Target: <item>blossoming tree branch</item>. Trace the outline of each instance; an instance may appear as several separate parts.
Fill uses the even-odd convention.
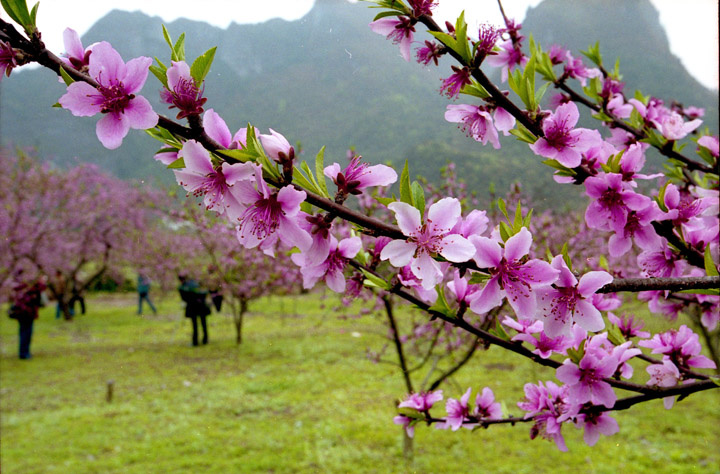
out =
[[[2,0],[3,9],[22,29],[0,19],[0,70],[9,76],[14,67],[34,61],[58,73],[68,88],[57,104],[75,116],[98,116],[97,137],[106,148],[118,148],[130,129],[145,130],[164,145],[155,159],[167,165],[187,193],[202,198],[207,210],[225,218],[234,226],[238,245],[274,256],[279,249],[290,251],[308,289],[321,282],[352,299],[365,287],[406,300],[428,314],[482,340],[547,367],[555,379],[526,384],[517,417],[503,410],[488,387],[446,401],[444,415],[434,406],[445,397],[440,389],[408,394],[398,405],[396,420],[411,435],[419,424],[456,429],[529,422],[531,436],[552,439],[560,450],[567,449],[561,430],[570,423],[582,429],[589,446],[620,429],[611,412],[661,398],[666,408],[696,392],[718,388],[718,379],[707,371],[718,367],[719,278],[718,273],[718,137],[700,129],[703,110],[664,102],[639,92],[627,96],[617,68],[606,68],[597,43],[583,53],[589,64],[557,45],[544,48],[530,39],[527,49],[520,25],[506,17],[504,25],[484,25],[470,32],[462,13],[454,24],[437,25],[432,14],[437,2],[429,0],[377,0],[379,11],[369,27],[398,45],[403,59],[411,60],[415,29],[424,28],[435,38],[414,51],[418,63],[438,66],[440,57],[449,56],[456,62],[439,90],[451,99],[466,98],[468,103],[448,105],[444,117],[478,142],[500,148],[499,134],[516,136],[551,168],[557,185],[582,185],[589,200],[584,217],[587,228],[607,238],[605,251],[611,259],[638,254],[626,268],[605,266],[606,259],[573,260],[571,247],[551,256],[534,246],[532,212],[498,202],[504,219],[492,226],[485,210],[465,209],[454,195],[427,200],[422,185],[411,180],[408,162],[400,173],[385,165],[370,165],[353,153],[347,164],[325,165],[322,149],[312,165],[300,160],[288,140],[274,129],[264,134],[249,124],[233,133],[223,118],[212,109],[202,92],[216,49],[212,48],[191,62],[184,56],[185,35],[174,41],[166,30],[162,31],[171,51],[166,63],[143,56],[125,61],[108,42],[84,46],[72,29],[65,30],[65,54],[59,57],[46,49],[35,23],[39,5],[29,10],[25,0]],[[650,311],[675,318],[681,312],[695,321],[694,329],[686,325],[653,336],[634,318],[615,316],[624,292],[626,301],[645,300]],[[395,224],[361,211],[350,200],[373,200],[373,189],[397,183],[399,196],[375,197],[373,202],[394,217]],[[150,72],[162,83],[161,99],[177,115],[173,119],[158,114],[140,93]],[[644,174],[645,153],[651,146],[668,158],[664,173]],[[594,129],[576,127],[583,108],[598,121]],[[502,83],[492,83],[486,71],[500,67]],[[643,384],[635,369],[643,364],[649,379]],[[551,87],[559,92],[547,102],[541,100]],[[702,355],[701,335],[708,355]]]

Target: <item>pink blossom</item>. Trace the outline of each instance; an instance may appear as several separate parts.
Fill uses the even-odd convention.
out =
[[[617,421],[611,417],[605,412],[593,412],[589,413],[580,413],[575,418],[575,423],[578,428],[584,428],[584,432],[583,439],[588,446],[594,446],[599,439],[600,435],[610,436],[619,432],[619,427]]]
[[[465,67],[459,68],[455,66],[450,66],[454,73],[443,81],[440,90],[441,94],[444,93],[448,98],[453,99],[457,98],[462,88],[466,85],[471,84],[469,69]]]
[[[555,65],[562,64],[566,58],[567,50],[561,46],[556,44],[553,44],[549,47],[548,54],[552,64]]]
[[[439,64],[438,61],[442,54],[441,47],[438,43],[426,40],[425,41],[425,46],[421,47],[416,50],[416,58],[417,62],[421,64],[428,65],[432,61],[436,66]]]
[[[496,55],[487,56],[486,63],[494,67],[501,67],[501,76],[502,82],[507,81],[509,71],[511,71],[516,67],[523,66],[528,62],[528,58],[524,55],[520,49],[516,47],[512,40],[507,40],[499,44],[499,50]]]
[[[343,272],[348,260],[355,257],[362,247],[361,241],[359,237],[352,237],[344,239],[339,242],[335,237],[330,236],[329,254],[325,260],[317,264],[304,258],[302,253],[292,255],[293,261],[301,267],[301,272],[303,276],[303,286],[306,290],[312,288],[320,279],[324,280],[330,289],[336,292],[341,293],[345,291],[346,281]]]
[[[69,110],[76,116],[92,116],[98,113],[105,114],[97,123],[96,131],[98,138],[106,148],[113,149],[119,147],[130,129],[148,129],[157,125],[158,117],[147,100],[142,96],[136,94],[144,85],[152,59],[148,57],[134,58],[126,64],[108,42],[101,42],[94,46],[89,61],[89,75],[99,84],[97,89],[84,82],[75,82],[69,85],[66,94],[59,99],[61,106]]]
[[[579,282],[566,265],[562,255],[553,258],[551,266],[560,273],[554,286],[537,290],[538,308],[537,316],[544,322],[545,331],[549,337],[556,337],[562,335],[569,335],[572,324],[576,323],[586,330],[594,332],[599,331],[605,327],[601,314],[592,303],[592,295],[605,285],[613,281],[613,277],[605,271],[595,271],[589,272],[582,276]]]
[[[681,369],[698,368],[716,368],[715,362],[700,354],[702,348],[700,344],[698,335],[685,325],[681,325],[677,330],[673,329],[666,332],[654,335],[652,339],[648,340],[639,341],[638,345],[651,349],[653,354],[662,354],[666,356]]]
[[[166,103],[171,104],[169,108],[178,108],[177,119],[182,119],[190,115],[200,115],[203,111],[203,106],[207,99],[202,97],[202,91],[196,83],[190,72],[190,68],[185,61],[173,61],[171,66],[166,72],[168,88],[161,91],[161,99]]]
[[[641,270],[647,275],[653,277],[677,277],[681,276],[685,267],[686,263],[670,248],[665,239],[660,239],[656,245],[645,249],[637,258],[637,263]]]
[[[478,40],[476,43],[476,49],[481,61],[492,52],[497,41],[500,37],[501,31],[493,25],[488,24],[484,24],[480,26],[478,34]]]
[[[655,202],[651,201],[648,206],[638,211],[632,210],[628,212],[625,225],[621,231],[617,231],[609,238],[608,245],[609,254],[613,257],[620,257],[630,250],[634,241],[640,248],[647,249],[656,247],[660,243],[660,239],[651,223],[658,220],[664,215],[660,210]]]
[[[203,116],[203,125],[208,136],[220,144],[223,148],[234,149],[242,148],[246,147],[247,133],[247,128],[240,128],[233,136],[231,133],[224,119],[211,108],[206,111]]]
[[[361,156],[355,155],[351,159],[349,164],[341,171],[338,162],[324,168],[324,175],[331,178],[341,192],[348,194],[360,194],[363,189],[374,186],[387,186],[397,181],[397,174],[391,167],[384,165],[375,165],[371,166],[361,161]]]
[[[629,118],[631,114],[633,109],[632,105],[625,102],[623,95],[618,93],[614,95],[608,102],[606,107],[608,111],[613,115],[618,118]]]
[[[660,129],[663,136],[669,140],[677,140],[682,139],[702,124],[702,120],[696,119],[689,122],[685,122],[681,115],[675,112],[671,112],[662,118]]]
[[[534,418],[534,424],[530,431],[530,438],[533,439],[539,435],[544,438],[553,440],[560,451],[568,451],[561,432],[562,420],[568,409],[567,398],[567,386],[559,387],[549,380],[545,385],[541,381],[537,385],[529,384],[524,385],[525,400],[517,404],[519,408],[527,412],[523,418]]]
[[[610,312],[608,312],[608,318],[611,323],[618,327],[618,328],[625,339],[629,339],[633,337],[647,338],[651,335],[646,331],[640,331],[644,326],[644,322],[641,320],[636,321],[633,315],[627,315],[621,318]]]
[[[445,429],[450,428],[454,431],[456,431],[462,426],[464,422],[469,421],[468,417],[469,415],[468,403],[471,392],[471,388],[468,388],[464,395],[458,400],[450,398],[446,402],[446,408],[447,414],[445,423],[437,426],[440,429]],[[466,425],[466,427],[471,427],[470,425]]]
[[[369,25],[371,30],[376,33],[384,35],[394,43],[399,45],[402,56],[406,61],[410,61],[410,47],[413,40],[413,34],[415,30],[410,18],[402,16],[396,17],[385,17],[372,22]]]
[[[496,420],[502,418],[502,411],[501,404],[495,401],[494,393],[490,388],[484,387],[481,393],[476,394],[475,407],[472,413],[473,416],[481,419]]]
[[[255,170],[255,179],[235,183],[238,189],[235,193],[246,206],[238,219],[239,223],[237,235],[239,241],[245,248],[254,248],[258,246],[266,253],[272,254],[274,246],[278,239],[289,247],[297,246],[301,251],[307,250],[312,244],[312,237],[297,224],[301,205],[307,195],[304,191],[299,191],[290,186],[285,186],[278,190],[270,190],[262,175],[262,167],[258,165],[252,165]]]
[[[415,427],[413,421],[413,419],[403,415],[398,415],[393,418],[394,424],[403,426],[409,438],[414,438],[414,433]]]
[[[532,352],[543,359],[547,359],[553,355],[553,353],[564,353],[572,344],[571,339],[564,336],[552,337],[548,337],[545,331],[540,331],[536,337],[529,334],[520,333],[512,337],[511,341],[518,341],[527,342],[536,348]],[[535,322],[542,324],[541,320]]]
[[[720,149],[718,137],[706,135],[699,138],[697,142],[698,145],[705,148],[709,151],[711,155],[717,158],[720,154]]]
[[[661,364],[653,364],[646,367],[646,371],[651,376],[646,385],[664,387],[671,387],[677,385],[681,378],[680,372],[675,364],[668,358],[664,357]],[[663,398],[663,404],[666,409],[671,409],[675,401],[675,397],[672,396]]]
[[[624,231],[629,211],[633,210],[637,211],[643,209],[649,205],[650,201],[648,197],[635,193],[628,184],[623,183],[621,175],[613,173],[601,173],[596,176],[590,177],[585,180],[586,194],[593,200],[588,207],[585,214],[585,220],[588,227],[601,230],[610,230],[620,233]]]
[[[258,136],[268,157],[281,164],[292,162],[295,156],[295,152],[294,149],[283,135],[269,128],[271,135],[261,134]]]
[[[423,15],[432,15],[432,10],[437,6],[437,2],[434,0],[408,0],[409,5],[413,8],[413,17],[418,18]]]
[[[421,223],[420,212],[411,205],[401,202],[394,202],[388,206],[395,214],[399,227],[408,240],[395,240],[386,245],[381,252],[381,260],[389,260],[394,267],[402,267],[410,263],[413,274],[422,281],[423,288],[430,289],[442,281],[442,275],[439,264],[433,259],[433,255],[439,254],[449,261],[454,262],[464,262],[470,260],[475,252],[475,247],[465,238],[460,235],[451,233],[451,229],[455,226],[460,218],[461,210],[460,202],[454,198],[444,198],[430,206],[428,210],[425,223]]]
[[[584,88],[586,85],[587,79],[602,76],[601,72],[596,68],[591,68],[589,69],[585,66],[580,58],[574,58],[568,50],[566,54],[567,61],[565,66],[564,73],[568,76],[577,79]]]
[[[442,389],[437,391],[423,392],[409,394],[403,401],[398,404],[399,409],[404,407],[411,408],[423,413],[427,413],[431,409],[434,404],[443,399],[443,393]]]
[[[464,104],[454,105],[447,105],[447,110],[445,114],[445,119],[450,122],[460,123],[459,127],[469,136],[485,145],[490,142],[496,150],[501,148],[497,131],[494,125],[491,115],[483,108],[476,106]]]
[[[254,169],[250,163],[236,164],[223,163],[215,168],[213,164],[209,153],[204,147],[194,140],[188,140],[183,146],[178,155],[184,159],[185,169],[181,170],[174,170],[177,182],[196,197],[203,196],[206,208],[227,216],[233,222],[239,218],[244,208],[244,204],[236,193],[238,189],[234,186],[238,181],[251,179],[254,173]]]
[[[581,128],[574,128],[579,118],[579,111],[573,101],[558,107],[555,112],[543,120],[543,126],[544,137],[538,139],[535,143],[530,145],[535,154],[548,158],[556,160],[568,168],[574,168],[580,165],[582,160],[581,154],[593,147],[600,145],[602,139],[598,131]]]
[[[609,408],[613,407],[617,398],[612,388],[604,379],[612,376],[618,367],[618,359],[613,355],[602,357],[587,352],[577,365],[568,359],[556,370],[556,377],[568,386],[568,396],[573,405],[581,405],[588,402],[598,405],[603,405]]]
[[[11,46],[9,42],[5,42],[0,39],[0,81],[2,81],[3,76],[9,77],[12,70],[13,69],[18,66],[17,58],[14,50]]]
[[[553,268],[546,262],[535,259],[525,262],[524,258],[529,252],[532,242],[532,235],[524,226],[518,233],[507,240],[504,249],[500,247],[497,241],[478,236],[471,236],[471,241],[475,246],[477,252],[474,259],[480,268],[488,268],[492,276],[483,289],[471,303],[471,310],[478,314],[482,314],[501,304],[505,295],[519,318],[534,318],[537,306],[535,289],[552,284],[556,279],[559,272]]]
[[[89,58],[95,43],[87,48],[84,48],[77,32],[70,28],[66,28],[63,33],[63,37],[64,45],[67,55],[60,58],[65,64],[81,72],[86,72],[89,66]]]

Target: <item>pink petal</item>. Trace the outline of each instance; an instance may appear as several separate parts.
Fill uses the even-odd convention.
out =
[[[476,252],[474,259],[480,268],[495,268],[499,266],[503,256],[502,249],[496,241],[485,237],[477,236],[474,235],[469,237],[470,242],[475,246]]]
[[[64,45],[65,49],[69,56],[78,59],[84,59],[84,50],[78,34],[76,31],[70,28],[66,28],[63,33],[63,37]]]
[[[500,288],[497,275],[488,281],[483,289],[479,292],[477,297],[471,301],[470,307],[472,311],[478,314],[483,314],[492,309],[500,305],[506,293]]]
[[[125,120],[123,114],[119,114],[107,113],[98,122],[96,126],[96,134],[101,143],[108,149],[117,149],[122,143],[123,139],[127,134],[130,128],[127,120]]]
[[[446,232],[453,228],[461,217],[461,205],[458,199],[448,197],[440,200],[430,206],[428,211],[427,218],[428,224],[432,224],[435,229]]]
[[[441,241],[442,243],[442,249],[439,253],[450,262],[465,262],[473,258],[476,251],[475,246],[468,240],[457,234],[446,235]]]
[[[581,277],[577,287],[578,292],[584,297],[588,297],[597,292],[599,289],[613,281],[613,277],[609,273],[602,271],[592,271],[585,274]]]
[[[230,131],[224,120],[212,109],[208,109],[203,115],[203,124],[208,135],[214,140],[224,147],[229,148],[232,142],[232,136]]]
[[[335,180],[337,176],[341,171],[341,166],[337,163],[333,163],[333,164],[324,168],[324,175],[333,180]]]
[[[144,96],[135,96],[128,104],[128,105],[123,112],[127,119],[130,127],[134,129],[146,130],[155,127],[157,124],[159,119],[158,115],[154,112],[150,103]]]
[[[392,265],[399,268],[403,267],[409,264],[417,248],[416,244],[402,240],[393,240],[386,245],[381,252],[381,260],[389,260]]]
[[[359,237],[355,236],[355,237],[346,238],[339,242],[338,247],[338,251],[342,257],[350,259],[354,258],[362,248],[362,243]]]
[[[332,290],[338,293],[345,292],[346,282],[343,272],[338,270],[334,270],[329,272],[325,276],[325,281],[328,287]]]
[[[278,193],[277,199],[280,204],[283,211],[287,217],[295,216],[300,210],[300,204],[304,201],[307,196],[306,192],[297,190],[291,186],[283,186]]]
[[[442,273],[438,264],[430,255],[422,251],[418,256],[411,261],[411,270],[416,277],[421,280],[422,287],[427,290],[432,288],[442,281]]]
[[[200,144],[194,140],[188,140],[183,146],[179,154],[183,159],[187,170],[204,176],[214,172],[211,162],[209,152]]]
[[[147,78],[149,72],[149,68],[153,61],[152,58],[145,56],[132,59],[126,64],[126,72],[124,76],[117,76],[122,81],[127,93],[132,94],[141,90]],[[91,57],[95,54],[94,48]]]
[[[232,185],[239,181],[252,179],[254,173],[254,169],[251,163],[239,163],[231,164],[224,162],[221,168],[223,174],[228,185]]]
[[[302,229],[297,223],[295,219],[287,217],[280,217],[277,233],[281,241],[291,247],[297,247],[302,251],[308,250],[312,244],[312,239],[309,233]]]
[[[422,225],[420,213],[418,209],[404,202],[393,202],[388,205],[388,208],[394,212],[399,226],[404,235],[409,236],[414,236]]]
[[[606,326],[600,312],[590,301],[581,299],[576,302],[574,316],[574,321],[581,327],[587,331],[592,332],[601,331]]]
[[[361,182],[362,187],[379,186],[387,186],[397,181],[397,175],[394,169],[385,165],[376,165],[368,167],[359,179]]]
[[[101,111],[101,105],[104,100],[102,96],[95,88],[84,82],[74,82],[68,86],[67,91],[58,101],[63,108],[70,110],[74,116],[93,116]]]
[[[519,260],[523,257],[528,254],[532,243],[532,235],[524,226],[518,233],[508,239],[505,243],[505,257],[507,261],[514,261]]]
[[[93,48],[89,61],[89,75],[94,78],[102,85],[108,87],[114,85],[110,82],[120,78],[124,78],[126,73],[126,67],[119,53],[108,43],[104,41],[96,44]]]

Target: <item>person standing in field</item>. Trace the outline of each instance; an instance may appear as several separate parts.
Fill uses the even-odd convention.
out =
[[[16,276],[17,283],[13,286],[13,299],[9,314],[10,318],[18,320],[19,326],[19,359],[31,359],[30,347],[33,330],[34,320],[38,318],[39,308],[43,306],[43,293],[47,287],[42,277],[40,277],[31,282],[18,280],[22,274],[20,270]]]
[[[146,301],[152,310],[153,314],[157,314],[157,311],[151,300],[149,296],[150,285],[151,281],[144,272],[139,272],[137,281],[138,303],[138,310],[137,314],[142,316],[143,310],[143,301]]]
[[[201,288],[197,281],[181,273],[178,277],[180,281],[180,285],[178,289],[181,298],[185,303],[185,317],[191,319],[192,325],[192,346],[198,346],[198,318],[200,321],[203,332],[202,345],[208,344],[208,336],[206,318],[211,312],[210,308],[206,302],[207,291]]]

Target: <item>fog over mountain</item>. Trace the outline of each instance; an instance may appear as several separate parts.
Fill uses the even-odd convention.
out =
[[[183,18],[166,25],[174,38],[186,32],[188,58],[192,59],[214,45],[219,47],[205,86],[206,108],[214,108],[234,131],[250,122],[266,134],[268,126],[285,135],[292,143],[299,141],[309,161],[322,146],[327,146],[325,162],[344,162],[347,148],[352,146],[369,161],[402,163],[408,158],[412,173],[422,173],[432,180],[447,160],[455,161],[460,175],[482,194],[493,181],[502,195],[512,181],[521,180],[527,189],[553,205],[568,197],[551,186],[551,172],[522,144],[506,138],[499,152],[468,139],[443,117],[448,100],[438,94],[441,77],[449,75],[449,62],[439,69],[402,61],[397,46],[367,28],[377,10],[340,0],[317,0],[313,9],[300,20],[289,22],[278,19],[255,25],[231,25],[225,30]],[[717,134],[717,94],[704,88],[684,70],[678,59],[671,54],[655,8],[646,0],[546,0],[528,12],[523,30],[547,47],[554,42],[569,47],[575,55],[597,40],[610,66],[618,56],[628,93],[639,87],[644,93],[707,108],[706,121]],[[96,139],[94,131],[97,118],[73,118],[68,111],[51,107],[65,91],[50,71],[37,69],[15,73],[0,84],[0,139],[3,145],[36,147],[41,157],[62,166],[77,162],[95,162],[120,177],[173,181],[173,176],[151,157],[160,144],[141,132],[131,132],[119,150],[105,150]],[[162,37],[161,19],[143,14],[113,11],[95,24],[82,39],[85,45],[105,39],[117,48],[125,60],[141,55],[156,56],[169,65],[169,51]],[[159,83],[151,75],[142,91],[160,114],[175,115],[158,101]]]

